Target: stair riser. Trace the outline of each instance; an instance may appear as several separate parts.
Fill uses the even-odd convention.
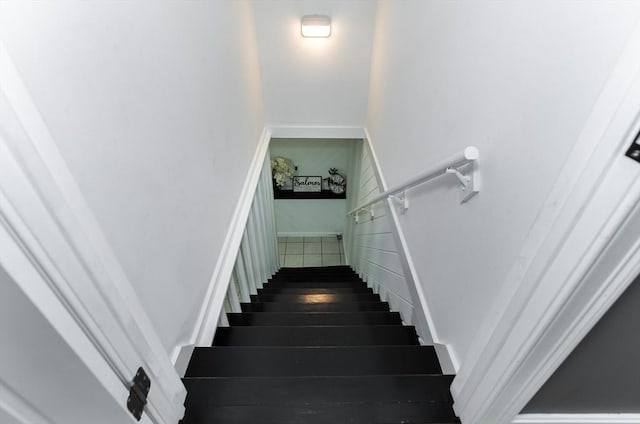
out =
[[[306,304],[284,303],[241,303],[241,308],[243,312],[349,312],[372,311],[389,311],[389,306],[387,302],[352,302],[337,304],[332,303],[318,304]]]
[[[401,325],[401,319],[398,313],[384,312],[324,313],[289,313],[259,312],[257,313],[231,313],[227,314],[231,326],[242,326],[246,325],[261,326],[288,326],[299,325],[303,326],[314,325]]]
[[[365,347],[241,347],[224,347],[196,348],[185,377],[249,377],[318,376],[348,376],[442,374],[433,346],[367,346]]]
[[[356,289],[369,287],[363,282],[325,282],[321,281],[311,282],[271,282],[263,285],[265,289],[269,288],[270,289],[274,288],[279,289],[287,288],[310,289],[316,288],[319,289],[348,288],[352,288]]]
[[[283,293],[279,294],[269,294],[251,295],[251,302],[277,302],[292,303],[307,304],[328,303],[351,302],[358,302],[362,301],[367,302],[373,302],[380,301],[380,298],[378,294],[332,294],[325,293],[313,294],[294,294]]]
[[[366,326],[350,327],[346,326],[332,327],[292,327],[233,327],[219,328],[213,342],[213,346],[353,346],[376,345],[418,345],[418,340],[414,327],[390,326]]]
[[[449,389],[453,376],[421,376],[310,377],[241,378],[184,379],[188,390],[205,389],[212,394],[207,397],[207,402],[212,405],[226,405],[230,406],[247,404],[258,405],[294,405],[301,402],[325,403],[332,402],[390,402],[402,400],[404,402],[431,402],[436,403],[452,401]]]
[[[266,288],[258,289],[258,294],[320,294],[324,293],[331,294],[366,293],[373,293],[372,289],[368,287],[347,287],[325,288],[301,288],[297,287],[275,288],[265,285]]]

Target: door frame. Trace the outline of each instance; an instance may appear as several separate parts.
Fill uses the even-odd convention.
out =
[[[632,33],[600,95],[557,181],[530,232],[487,318],[477,333],[452,385],[455,409],[463,423],[507,424],[514,418],[640,272],[640,243],[637,232],[630,227],[640,216],[640,164],[626,157],[625,153],[640,129],[640,57],[636,54],[640,49],[640,23]]]
[[[0,100],[3,108],[0,141],[0,228],[10,236],[2,240],[6,252],[14,252],[14,258],[0,257],[10,274],[25,294],[33,300],[41,293],[50,293],[49,301],[61,306],[43,312],[55,329],[69,324],[69,317],[81,332],[65,339],[117,403],[124,407],[132,380],[139,366],[143,367],[151,379],[151,388],[145,408],[144,422],[175,424],[183,417],[186,391],[135,291],[90,209],[27,89],[4,44],[0,43]],[[40,286],[25,277],[34,271],[41,277]]]

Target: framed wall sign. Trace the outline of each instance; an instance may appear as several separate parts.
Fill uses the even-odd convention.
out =
[[[293,186],[293,192],[321,192],[322,186],[322,176],[295,176],[292,178]]]

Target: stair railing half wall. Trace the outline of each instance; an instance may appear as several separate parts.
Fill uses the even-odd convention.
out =
[[[226,325],[226,313],[240,311],[240,303],[249,301],[251,294],[257,293],[257,289],[280,268],[278,255],[269,148],[271,131],[266,127],[261,136],[247,175],[236,209],[207,290],[193,334],[189,343],[179,347],[171,355],[177,370],[185,370],[192,346],[207,346],[211,344],[218,325]]]
[[[257,289],[262,287],[265,282],[278,271],[280,267],[277,246],[277,237],[273,204],[273,192],[271,177],[269,156],[267,155],[258,184],[238,253],[235,262],[220,316],[218,326],[228,326],[226,313],[241,312],[241,304],[250,302],[250,295],[257,294]]]

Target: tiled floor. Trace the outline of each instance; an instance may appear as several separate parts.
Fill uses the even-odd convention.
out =
[[[281,266],[288,267],[307,267],[318,266],[345,265],[343,246],[342,241],[340,241],[334,236],[330,237],[278,237],[278,243]]]

